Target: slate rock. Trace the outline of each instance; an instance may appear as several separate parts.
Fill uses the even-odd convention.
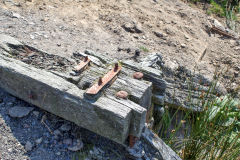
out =
[[[68,150],[76,152],[77,151],[81,150],[83,147],[84,146],[82,141],[80,139],[76,140],[74,143],[73,141],[73,145],[68,147]]]
[[[32,150],[33,146],[33,144],[29,141],[27,141],[25,145],[25,149],[27,152]]]
[[[34,108],[32,107],[26,107],[17,106],[13,107],[9,109],[9,115],[14,118],[21,118],[28,115]]]
[[[66,132],[70,130],[71,130],[71,125],[67,124],[63,124],[60,128],[61,131],[65,131]]]
[[[40,138],[35,140],[36,144],[38,144],[42,143],[43,138],[42,137]]]
[[[127,23],[122,26],[123,27],[125,31],[132,33],[143,33],[142,29],[141,29],[140,25],[139,25],[132,23]]]

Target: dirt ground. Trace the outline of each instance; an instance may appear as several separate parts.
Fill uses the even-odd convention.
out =
[[[202,10],[190,6],[179,0],[162,1],[144,0],[109,0],[105,1],[91,0],[71,0],[67,1],[59,0],[54,1],[44,0],[27,0],[23,1],[3,0],[1,4],[0,32],[7,33],[27,43],[52,53],[64,56],[69,56],[75,51],[82,51],[89,49],[110,56],[120,59],[131,57],[136,49],[141,49],[144,55],[153,52],[160,52],[165,60],[185,67],[191,70],[199,70],[202,74],[208,78],[212,77],[217,66],[228,70],[225,76],[227,82],[231,80],[233,86],[228,88],[235,88],[239,86],[240,54],[240,47],[239,40],[228,39],[217,34],[213,34],[209,35],[206,28],[211,18],[205,14]],[[206,48],[205,55],[200,62],[199,59]]]
[[[103,1],[97,0],[70,0],[66,1],[62,0],[0,0],[0,33],[8,34],[30,45],[54,54],[69,57],[76,51],[82,51],[89,49],[117,59],[123,59],[132,57],[137,49],[141,50],[141,56],[154,52],[158,52],[162,53],[163,59],[173,66],[184,66],[190,70],[199,72],[206,77],[211,79],[214,74],[216,67],[220,67],[221,71],[226,70],[223,77],[223,81],[226,85],[227,89],[232,90],[240,86],[240,77],[239,73],[240,69],[240,40],[227,38],[217,34],[209,34],[207,31],[208,20],[213,18],[205,14],[203,10],[193,7],[179,0],[107,0]],[[205,55],[200,61],[199,59],[206,49]]]

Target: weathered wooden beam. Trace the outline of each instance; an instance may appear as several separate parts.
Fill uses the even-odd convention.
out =
[[[84,97],[84,91],[80,90],[76,86],[57,76],[43,70],[36,69],[16,60],[0,56],[0,87],[15,96],[52,113],[64,118],[92,131],[122,144],[126,139],[129,133],[129,129],[131,122],[132,112],[130,108],[109,98],[105,97],[101,97],[96,101],[87,101]],[[33,95],[31,100],[30,95]]]
[[[144,75],[144,79],[153,83],[153,86],[154,90],[160,91],[164,92],[167,86],[165,80],[163,80],[163,73],[161,71],[150,67],[142,66],[138,63],[133,60],[127,60],[122,62],[123,66],[129,70],[124,71],[129,74],[129,73],[133,74],[134,70],[136,72],[142,72]]]
[[[118,99],[110,92],[95,99],[87,99],[85,96],[85,91],[76,86],[76,82],[80,81],[82,77],[76,77],[80,79],[73,80],[75,83],[71,82],[70,79],[75,77],[69,75],[69,73],[50,71],[43,69],[38,69],[19,60],[11,58],[12,47],[22,47],[20,42],[16,43],[18,41],[1,41],[0,50],[0,87],[4,89],[11,94],[23,100],[61,117],[73,122],[80,126],[90,130],[100,135],[108,138],[116,142],[123,144],[127,138],[129,134],[139,137],[145,123],[146,113],[146,109],[135,103],[130,100],[126,100]],[[10,43],[14,42],[14,44]],[[120,83],[119,86],[121,88]]]

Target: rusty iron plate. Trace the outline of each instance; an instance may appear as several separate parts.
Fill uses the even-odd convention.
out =
[[[129,135],[129,144],[130,148],[134,147],[135,144],[138,139],[138,138],[132,135]]]
[[[102,77],[100,77],[97,83],[96,83],[86,91],[86,94],[90,95],[94,95],[98,94],[98,93],[102,88],[108,84],[114,83],[112,82],[115,81],[117,75],[120,71],[121,70],[121,66],[116,63],[113,69],[107,73],[107,74]]]
[[[213,31],[217,32],[222,35],[227,37],[232,38],[234,39],[235,37],[229,33],[227,33],[227,32],[220,29],[214,26],[212,26],[211,31]]]
[[[91,61],[87,56],[86,56],[83,61],[81,61],[79,65],[77,65],[74,69],[74,71],[79,72],[85,69],[86,69],[86,68],[89,64]]]

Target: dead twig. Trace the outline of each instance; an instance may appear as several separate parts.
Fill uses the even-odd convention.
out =
[[[201,62],[207,51],[207,46],[201,55],[198,61]]]
[[[47,118],[46,115],[43,115],[41,120],[41,124],[42,122],[49,131],[53,136],[53,133],[49,126],[44,122],[46,119]]]

